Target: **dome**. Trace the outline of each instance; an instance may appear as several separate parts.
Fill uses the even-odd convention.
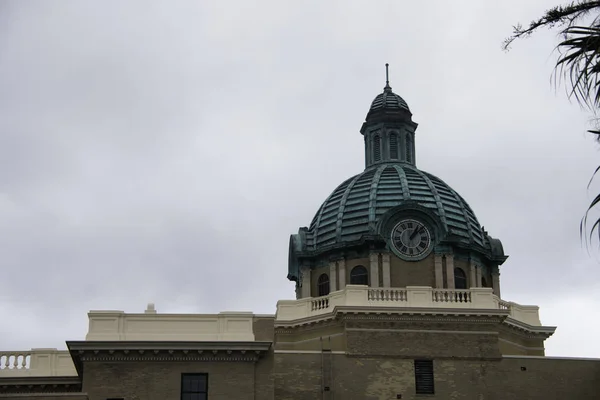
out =
[[[447,233],[447,240],[470,247],[483,248],[489,247],[485,234],[474,213],[465,200],[447,184],[435,176],[418,169],[413,165],[405,163],[386,163],[374,166],[345,181],[335,189],[320,207],[306,233],[306,249],[317,253],[360,241],[366,236],[376,235],[376,225],[382,215],[392,208],[408,203],[416,203],[434,213]]]
[[[367,121],[372,116],[381,112],[406,112],[410,113],[410,110],[405,100],[397,94],[393,93],[391,87],[386,86],[383,92],[377,95],[373,101],[367,115]]]

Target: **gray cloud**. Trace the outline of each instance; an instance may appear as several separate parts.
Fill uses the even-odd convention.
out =
[[[417,122],[417,164],[443,179],[465,197],[491,235],[502,239],[510,258],[502,270],[503,298],[540,305],[545,324],[570,324],[547,343],[550,354],[600,356],[600,347],[590,347],[593,338],[571,328],[580,321],[565,318],[565,304],[599,304],[593,297],[600,275],[596,260],[581,249],[577,225],[589,199],[584,187],[597,162],[596,146],[583,135],[588,117],[549,84],[555,35],[547,32],[517,44],[507,54],[499,46],[515,22],[527,22],[551,6],[554,0],[471,4],[378,2],[376,6],[360,2],[129,2],[3,2],[0,11],[0,282],[0,342],[3,348],[64,347],[64,340],[82,338],[87,328],[86,313],[90,308],[141,311],[147,302],[156,301],[158,312],[216,312],[229,309],[273,313],[277,299],[294,297],[293,285],[286,280],[288,235],[309,223],[320,204],[338,184],[364,167],[360,127],[371,101],[384,85],[383,63],[390,62],[393,89],[407,100]]]

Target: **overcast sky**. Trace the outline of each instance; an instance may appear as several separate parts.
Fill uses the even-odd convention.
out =
[[[88,309],[114,309],[141,313],[149,302],[155,302],[158,312],[215,312],[233,310],[274,313],[277,299],[294,299],[294,285],[286,279],[289,235],[309,223],[321,203],[339,183],[364,169],[363,141],[359,130],[372,100],[385,86],[385,62],[390,63],[390,86],[408,102],[417,123],[417,166],[445,180],[467,200],[488,232],[502,240],[509,259],[501,268],[502,298],[520,303],[540,305],[542,323],[559,327],[547,344],[547,355],[600,357],[598,310],[600,306],[600,264],[597,255],[588,256],[579,239],[579,222],[591,197],[585,187],[599,161],[597,144],[585,133],[590,117],[550,84],[557,34],[543,30],[530,39],[516,43],[508,54],[500,46],[517,22],[527,23],[560,1],[346,1],[12,1],[0,2],[0,350],[23,350],[35,347],[65,347],[64,341],[85,338]]]

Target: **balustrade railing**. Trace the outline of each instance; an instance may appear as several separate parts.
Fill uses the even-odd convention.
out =
[[[31,355],[31,351],[0,351],[0,372],[7,370],[24,370],[30,368]]]
[[[435,304],[437,302],[446,303],[471,303],[472,301],[471,291],[469,290],[438,289],[434,289],[432,292],[432,300]]]
[[[329,308],[329,298],[328,296],[324,296],[312,300],[311,303],[311,309],[312,311],[316,311],[325,309]]]
[[[77,375],[75,368],[68,350],[47,349],[34,349],[26,351],[0,351],[0,377],[46,376],[73,376]]]
[[[367,299],[370,301],[376,301],[374,302],[383,301],[400,302],[404,302],[408,301],[408,295],[406,289],[383,288],[379,289],[369,289]]]

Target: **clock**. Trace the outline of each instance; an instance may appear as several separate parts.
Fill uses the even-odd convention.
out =
[[[433,247],[432,233],[425,223],[414,219],[403,219],[395,225],[391,233],[391,242],[394,248],[402,258],[411,259],[420,259],[424,257],[430,252]]]

